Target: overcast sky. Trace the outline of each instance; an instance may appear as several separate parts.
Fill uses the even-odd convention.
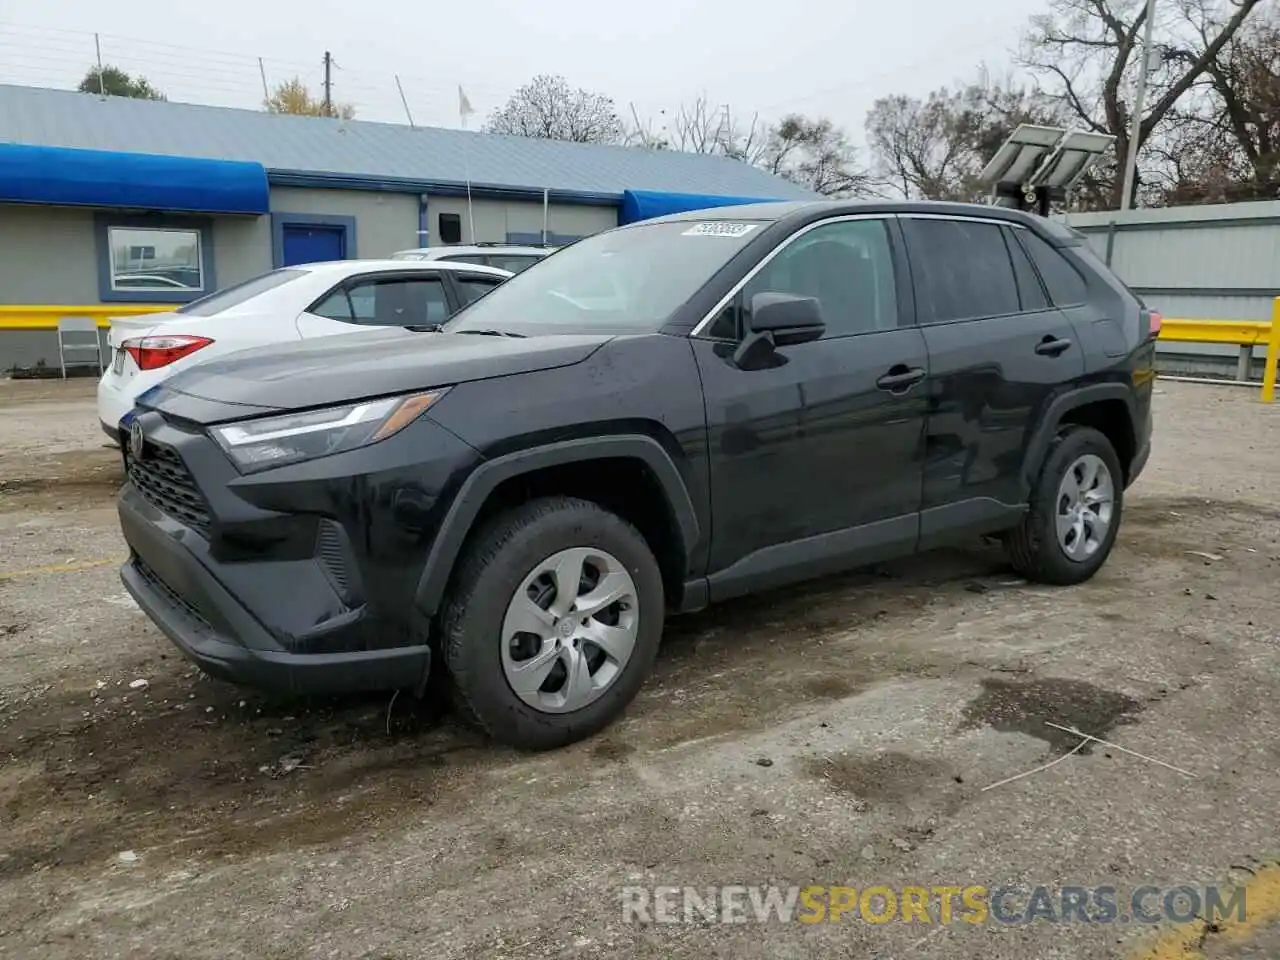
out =
[[[983,0],[982,4],[939,0],[637,0],[470,0],[464,3],[441,0],[219,0],[213,4],[142,1],[106,4],[92,0],[0,1],[0,82],[72,88],[95,60],[94,33],[100,33],[103,62],[143,73],[173,100],[258,108],[263,97],[258,57],[271,84],[297,74],[318,90],[323,52],[330,49],[340,69],[334,72],[334,99],[354,103],[358,119],[405,121],[394,77],[399,74],[416,123],[458,127],[457,85],[461,84],[476,110],[473,127],[520,85],[539,72],[562,73],[571,84],[609,94],[626,117],[632,103],[643,118],[705,94],[713,103],[729,105],[734,116],[776,117],[790,110],[829,116],[861,141],[865,114],[876,97],[899,92],[917,95],[973,76],[980,62],[1002,71],[1029,17],[1043,9],[1043,0]]]

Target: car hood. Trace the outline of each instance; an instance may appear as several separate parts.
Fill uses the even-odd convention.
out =
[[[607,335],[553,335],[522,338],[465,334],[414,332],[398,328],[339,335],[239,351],[184,369],[137,399],[139,404],[203,424],[275,412],[340,404],[373,396],[387,395],[566,366],[580,362],[611,338]]]

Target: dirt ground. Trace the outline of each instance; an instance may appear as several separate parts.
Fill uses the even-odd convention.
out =
[[[670,624],[656,673],[624,719],[597,738],[556,753],[524,756],[480,741],[434,699],[277,701],[205,679],[183,661],[126,596],[115,571],[125,552],[112,509],[120,468],[93,418],[92,384],[0,383],[0,955],[28,958],[453,958],[504,957],[801,958],[805,957],[1072,958],[1272,955],[1280,896],[1257,894],[1245,929],[1194,928],[1186,954],[1153,946],[1150,926],[1113,923],[951,924],[637,923],[623,919],[623,886],[793,885],[1198,886],[1247,881],[1280,853],[1280,659],[1279,407],[1262,407],[1252,390],[1163,382],[1157,388],[1157,447],[1147,471],[1129,495],[1116,554],[1092,583],[1064,591],[1028,585],[1011,576],[998,550],[977,544],[730,605]],[[1097,744],[1025,778],[983,789],[1060,757],[1080,741],[1046,723],[1073,726],[1187,773]]]

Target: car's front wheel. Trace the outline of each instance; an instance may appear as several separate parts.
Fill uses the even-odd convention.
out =
[[[665,606],[661,571],[646,541],[631,524],[595,504],[573,498],[546,498],[526,503],[491,520],[475,535],[458,569],[442,617],[442,650],[463,715],[499,742],[525,749],[551,749],[588,737],[613,721],[636,695],[654,661],[661,636]]]
[[[1078,584],[1092,577],[1105,562],[1115,542],[1122,515],[1124,477],[1119,459],[1107,436],[1092,428],[1074,425],[1062,430],[1054,439],[1032,493],[1029,510],[1020,525],[1005,536],[1005,544],[1014,569],[1032,581],[1058,585]]]

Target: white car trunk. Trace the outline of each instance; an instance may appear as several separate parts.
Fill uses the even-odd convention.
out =
[[[109,346],[113,352],[119,348],[121,343],[128,339],[144,336],[159,324],[169,321],[182,319],[182,315],[171,312],[162,312],[129,317],[115,317],[109,318],[110,325],[107,339]]]

